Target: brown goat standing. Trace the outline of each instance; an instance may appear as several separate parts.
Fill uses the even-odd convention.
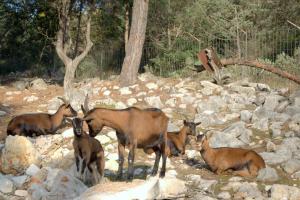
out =
[[[210,147],[209,142],[207,136],[205,136],[202,139],[200,152],[203,159],[213,172],[219,175],[225,172],[233,172],[233,174],[245,177],[256,177],[259,170],[266,167],[263,158],[253,150],[249,150],[240,148],[228,148],[230,147],[212,148]]]
[[[41,113],[31,113],[19,115],[13,118],[9,123],[7,129],[7,135],[14,135],[35,136],[55,133],[57,130],[63,126],[65,117],[72,117],[77,115],[77,113],[65,99],[61,98],[64,102],[65,103],[60,106],[55,114]]]
[[[167,134],[167,143],[168,147],[170,150],[170,155],[168,156],[179,156],[179,154],[184,155],[185,153],[185,149],[187,137],[187,135],[192,135],[196,136],[196,126],[200,124],[200,123],[189,122],[185,120],[183,122],[183,127],[179,130],[181,131],[169,132]],[[146,153],[150,154],[154,152],[154,150],[152,149],[148,149],[147,148]]]
[[[102,108],[95,108],[87,112],[87,105],[85,105],[85,109],[83,106],[82,108],[85,115],[83,119],[87,122],[89,129],[89,134],[93,137],[97,135],[101,131],[104,126],[110,127],[116,130],[117,140],[118,138],[119,166],[117,174],[118,178],[122,178],[124,158],[125,146],[129,146],[128,165],[128,174],[127,179],[132,181],[134,169],[133,166],[135,155],[135,148],[141,148],[145,149],[154,148],[156,156],[152,173],[153,177],[157,174],[160,158],[162,155],[162,167],[160,173],[160,177],[164,177],[166,169],[166,161],[168,153],[167,142],[167,130],[168,118],[161,110],[153,108],[141,110],[141,109],[134,107],[118,110]],[[86,100],[85,104],[87,104]]]
[[[81,178],[81,180],[86,166],[88,169],[93,175],[96,183],[99,183],[102,179],[103,181],[104,171],[105,162],[104,157],[104,152],[102,146],[100,142],[83,131],[83,121],[79,118],[74,118],[72,121],[74,136],[75,136],[73,142],[74,152],[76,164],[77,171],[78,173],[80,169]],[[94,161],[95,162],[97,167],[97,170],[99,174],[96,174],[91,165]],[[79,165],[80,160],[79,158],[83,159],[82,160],[81,171]],[[100,177],[97,176],[100,175]]]

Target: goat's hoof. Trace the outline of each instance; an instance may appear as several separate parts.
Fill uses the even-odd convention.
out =
[[[157,171],[152,171],[151,174],[151,176],[156,176],[157,175]]]
[[[161,171],[159,176],[160,178],[164,178],[165,176],[165,171]]]

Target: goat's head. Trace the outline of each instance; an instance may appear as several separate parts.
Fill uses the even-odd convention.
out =
[[[211,136],[212,132],[208,131],[206,131],[206,133],[199,135],[197,135],[197,141],[198,145],[197,145],[200,151],[203,149],[205,149],[209,147],[209,139]]]
[[[65,103],[61,105],[59,109],[60,109],[64,117],[73,117],[77,116],[77,113],[72,107],[68,101],[61,97],[57,97],[60,99]]]
[[[75,119],[74,117],[72,121],[73,131],[76,136],[81,136],[83,133],[83,120],[79,118],[76,117]]]
[[[189,128],[187,130],[187,134],[190,135],[196,136],[196,126],[198,126],[198,125],[202,123],[200,122],[196,123],[192,122],[189,122],[186,120],[183,121],[185,127]]]

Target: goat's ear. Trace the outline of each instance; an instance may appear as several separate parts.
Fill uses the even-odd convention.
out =
[[[199,123],[195,123],[195,126],[197,126],[201,124],[201,122],[197,122]]]
[[[187,123],[187,120],[183,120],[183,124],[186,125],[187,125],[188,121]]]

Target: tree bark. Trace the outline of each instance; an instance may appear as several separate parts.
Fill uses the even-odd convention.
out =
[[[124,35],[125,51],[126,49],[128,44],[129,34],[129,11],[130,7],[129,4],[129,0],[126,0],[125,3],[125,30]]]
[[[257,61],[255,61],[236,59],[231,58],[229,59],[221,59],[221,62],[224,66],[229,65],[233,65],[237,64],[240,65],[244,65],[252,67],[260,68],[265,70],[276,74],[280,76],[291,80],[299,84],[300,84],[300,77],[298,77],[287,72],[283,71],[277,67],[270,65],[261,63]]]
[[[147,21],[148,9],[149,0],[134,0],[133,7],[131,25],[129,38],[127,47],[126,48],[126,54],[124,59],[121,73],[120,78],[120,82],[122,86],[126,86],[134,84],[136,82],[137,76],[138,71],[142,55],[144,40],[145,42],[145,37]]]
[[[73,59],[69,57],[67,53],[70,51],[70,46],[69,29],[70,17],[69,13],[70,7],[70,0],[61,0],[58,5],[59,19],[59,29],[57,33],[56,50],[57,54],[64,64],[66,69],[64,79],[64,93],[67,98],[70,98],[73,87],[73,83],[75,76],[75,72],[78,66],[88,53],[92,47],[93,44],[90,38],[91,19],[89,14],[86,24],[86,31],[85,35],[86,39],[86,43],[84,51],[79,55],[75,55]]]

